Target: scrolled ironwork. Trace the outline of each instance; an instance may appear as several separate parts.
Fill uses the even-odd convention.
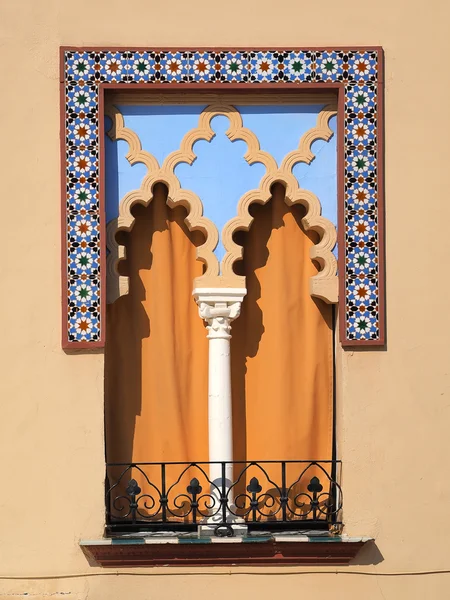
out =
[[[311,516],[311,520],[315,521],[325,519],[332,522],[334,517],[339,514],[342,508],[342,491],[337,481],[331,477],[330,473],[325,469],[321,463],[313,461],[303,469],[296,481],[290,486],[287,492],[287,497],[286,506],[291,519],[300,518],[304,520]],[[317,475],[313,475],[309,481],[307,479],[307,472],[314,469],[318,470],[327,484],[328,491],[323,492],[324,487]],[[306,483],[307,481],[306,489],[303,489]]]
[[[282,491],[278,485],[269,477],[267,470],[262,467],[260,463],[254,462],[250,462],[242,468],[238,478],[229,488],[227,495],[229,509],[232,515],[239,517],[245,517],[252,513],[252,521],[256,522],[260,517],[273,519],[281,510],[281,505],[278,499],[282,496]],[[257,469],[270,486],[264,492],[257,477],[252,477],[249,484],[246,489],[248,493],[238,493],[235,498],[234,503],[229,501],[234,494],[234,490],[239,488],[240,483],[251,468]],[[278,507],[269,513],[264,512],[263,508],[270,509],[278,505]],[[256,490],[261,487],[260,493]]]
[[[120,514],[120,518],[126,521],[130,518],[134,523],[139,517],[142,519],[154,519],[158,514],[160,510],[161,493],[157,487],[153,484],[139,465],[134,463],[127,465],[121,473],[117,480],[106,492],[107,512],[107,518],[111,516],[111,510],[108,510],[108,500],[111,505],[112,512]],[[123,493],[113,498],[113,490],[122,486],[126,480],[127,473],[131,473],[134,469],[141,475],[142,481],[147,486],[155,491],[157,495],[156,498],[149,493],[141,494],[142,489],[133,477],[129,480]],[[148,512],[153,510],[155,506],[159,506],[155,512]],[[124,508],[128,505],[128,509]]]
[[[342,493],[339,483],[340,461],[236,461],[232,463],[107,463],[106,486],[106,506],[107,526],[108,532],[173,530],[194,531],[201,523],[214,523],[215,535],[222,536],[234,535],[232,525],[236,520],[244,523],[251,529],[287,530],[322,529],[337,528],[341,527]],[[209,471],[211,464],[221,464],[222,479],[210,480]],[[225,473],[230,473],[229,464],[234,468],[232,482],[225,478]]]
[[[215,516],[220,510],[221,506],[218,502],[214,492],[220,496],[220,490],[217,485],[211,482],[205,470],[201,467],[199,463],[191,463],[187,464],[179,464],[184,467],[176,480],[167,490],[167,511],[174,517],[185,518],[192,514],[195,524],[197,515],[205,518]],[[183,478],[191,469],[197,469],[200,476],[203,476],[210,487],[210,492],[201,493],[204,489],[200,486],[198,478],[192,478],[189,485],[186,489],[187,495],[185,492],[176,494],[175,491]],[[182,500],[189,502],[185,510],[184,508],[185,502],[181,503]],[[177,508],[177,512],[173,511],[173,507]],[[172,508],[169,506],[172,501]],[[200,508],[203,504],[204,509]]]

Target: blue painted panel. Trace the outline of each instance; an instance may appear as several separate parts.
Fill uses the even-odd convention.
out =
[[[336,124],[336,117],[332,117],[329,124],[334,133],[333,137],[327,142],[320,140],[313,143],[312,150],[316,157],[309,166],[303,163],[296,164],[293,169],[293,173],[296,177],[301,188],[305,189],[312,192],[319,198],[322,208],[322,215],[329,220],[337,227],[337,147]],[[337,246],[334,251],[337,257]]]
[[[177,105],[163,106],[143,106],[119,105],[118,107],[124,117],[124,125],[136,132],[141,141],[142,148],[153,154],[161,165],[166,156],[179,148],[182,139],[187,132],[198,125],[198,118],[205,106],[181,106]],[[125,194],[140,187],[142,180],[146,173],[146,168],[141,164],[130,165],[125,157],[128,152],[128,145],[125,141],[112,142],[109,137],[105,135],[106,195],[106,204],[107,222],[118,216],[118,207]],[[105,130],[109,130],[111,123],[110,119],[106,118]]]
[[[301,187],[313,192],[319,197],[322,207],[322,214],[337,226],[337,154],[336,131],[336,117],[332,117],[330,121],[330,127],[334,133],[333,137],[327,142],[320,140],[313,143],[312,150],[316,157],[309,166],[303,163],[296,164],[293,169],[293,173],[296,177]]]
[[[126,193],[139,188],[147,170],[143,164],[136,164],[131,166],[125,157],[129,150],[128,144],[121,140],[114,142],[107,136],[105,136],[105,188],[106,210],[107,223],[112,219],[117,217],[119,212],[119,205]],[[105,125],[107,130],[111,124],[108,119]]]
[[[161,166],[163,161],[172,151],[178,150],[185,134],[198,125],[199,116],[206,105],[162,105],[132,106],[118,106],[124,117],[125,126],[136,132],[142,142],[142,148],[154,155]]]
[[[304,133],[316,125],[317,121],[317,116],[324,105],[313,105],[309,106],[297,105],[271,105],[257,106],[245,105],[236,107],[242,115],[244,126],[253,131],[259,140],[261,149],[270,153],[280,165],[286,154],[298,147],[301,138]]]
[[[258,138],[262,149],[273,155],[279,166],[287,153],[297,148],[303,134],[316,125],[318,115],[324,105],[298,106],[292,105],[263,106],[237,106],[243,118],[244,126],[252,130]],[[294,167],[293,172],[301,187],[312,192],[318,196],[322,206],[322,215],[329,220],[337,227],[337,156],[336,133],[336,117],[330,118],[330,126],[335,134],[328,143],[320,139],[312,144],[312,150],[316,157],[310,165],[299,163]]]
[[[194,145],[194,151],[198,157],[191,166],[184,163],[177,166],[175,172],[183,188],[192,190],[201,198],[204,208],[204,215],[213,221],[217,226],[220,234],[224,225],[237,214],[237,205],[239,200],[244,193],[258,187],[261,179],[265,173],[265,167],[259,163],[251,166],[245,161],[244,156],[248,149],[247,144],[242,141],[231,142],[225,134],[230,125],[228,117],[216,116],[211,120],[211,126],[216,135],[211,142],[199,141]],[[225,250],[220,239],[215,252],[220,261],[224,257]]]

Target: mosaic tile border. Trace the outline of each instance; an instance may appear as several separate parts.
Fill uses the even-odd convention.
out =
[[[383,163],[382,126],[383,54],[381,48],[321,48],[298,50],[174,50],[74,48],[61,48],[61,128],[63,220],[63,348],[79,349],[104,346],[105,268],[105,224],[102,178],[103,93],[105,89],[150,86],[167,89],[170,84],[205,90],[220,85],[247,90],[260,87],[266,89],[336,89],[339,95],[338,134],[339,223],[340,321],[341,342],[345,346],[383,345],[385,332],[384,314]]]

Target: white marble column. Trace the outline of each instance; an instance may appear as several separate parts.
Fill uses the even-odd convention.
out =
[[[233,459],[231,373],[230,349],[231,322],[239,316],[242,302],[247,290],[240,288],[204,288],[194,290],[194,296],[199,308],[199,315],[207,324],[209,347],[208,387],[208,407],[209,461],[215,461],[231,463]],[[221,490],[223,482],[221,464],[210,465],[210,479]],[[227,464],[225,472],[225,485],[227,490],[233,480],[233,465]],[[217,492],[213,486],[212,493],[217,500]],[[233,501],[230,494],[229,503]]]

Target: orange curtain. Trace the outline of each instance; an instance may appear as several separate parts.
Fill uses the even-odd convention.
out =
[[[311,297],[309,291],[309,279],[318,272],[310,258],[310,249],[314,242],[301,225],[303,209],[297,206],[290,208],[285,203],[283,186],[275,185],[271,202],[264,206],[256,205],[252,210],[254,220],[249,232],[244,236],[244,260],[239,264],[241,271],[246,277],[247,295],[244,300],[240,317],[233,323],[232,338],[232,369],[235,458],[243,460],[288,460],[311,459],[328,460],[332,458],[333,402],[333,362],[332,307]]]
[[[167,191],[163,185],[156,185],[154,191],[154,198],[147,208],[139,206],[134,209],[135,223],[131,233],[126,236],[126,273],[130,278],[129,293],[107,307],[107,337],[105,361],[105,385],[107,462],[147,462],[208,460],[207,419],[207,367],[208,345],[205,328],[192,295],[193,278],[202,275],[202,264],[196,260],[196,245],[203,242],[202,236],[189,232],[184,222],[185,210],[181,208],[171,209],[166,205]]]
[[[105,383],[107,462],[208,461],[207,397],[208,341],[192,295],[193,279],[202,273],[202,266],[196,259],[196,245],[204,241],[188,231],[184,223],[184,209],[168,209],[166,187],[158,185],[149,207],[136,207],[134,228],[126,237],[127,258],[125,266],[130,279],[130,293],[107,307],[107,334]],[[234,445],[234,460],[328,460],[332,458],[333,428],[333,360],[332,307],[310,297],[309,280],[317,271],[309,256],[313,240],[301,225],[302,209],[296,206],[289,208],[284,201],[284,188],[278,184],[268,205],[252,207],[255,219],[249,232],[243,235],[244,259],[238,266],[247,279],[247,291],[240,317],[233,322],[231,343]],[[205,490],[209,485],[198,472],[189,471],[182,477],[173,495],[184,492],[192,477],[197,477]],[[323,475],[314,468],[291,492],[303,492],[312,475],[318,475],[325,484]],[[158,467],[146,467],[146,475],[160,488],[161,478]],[[299,465],[287,467],[288,485],[294,482],[301,470]],[[267,474],[280,484],[279,466],[267,466]],[[241,491],[255,473],[248,471],[235,490]],[[174,467],[166,474],[173,483],[180,473],[180,467]],[[171,504],[172,511],[183,519],[184,511]],[[149,493],[150,488],[140,476],[140,485]],[[265,489],[272,484],[266,480],[263,484]]]
[[[282,185],[275,185],[270,203],[251,207],[254,218],[250,231],[238,240],[244,247],[244,259],[237,266],[241,274],[246,276],[247,295],[244,300],[240,317],[233,323],[231,347],[232,369],[234,460],[258,461],[260,466],[250,466],[239,478],[242,468],[235,469],[235,495],[237,511],[244,515],[248,513],[247,486],[255,476],[261,488],[258,519],[280,519],[283,515],[280,501],[284,466],[259,461],[288,461],[331,460],[333,456],[333,356],[332,307],[310,297],[309,278],[318,272],[310,258],[310,250],[315,241],[303,228],[301,222],[305,210],[298,206],[288,207],[285,202],[285,191]],[[286,519],[312,518],[311,495],[307,489],[313,477],[318,477],[323,487],[317,519],[326,519],[331,470],[331,463],[324,463],[322,468],[298,462],[285,464],[284,476],[288,500]]]

